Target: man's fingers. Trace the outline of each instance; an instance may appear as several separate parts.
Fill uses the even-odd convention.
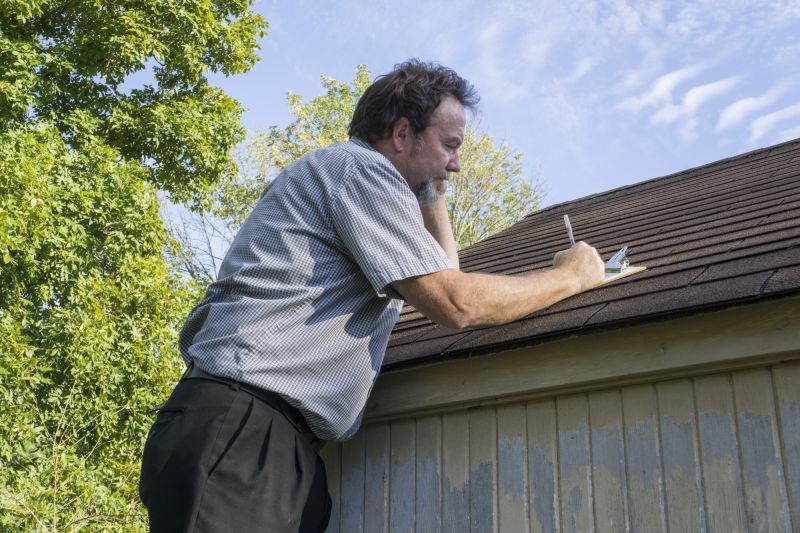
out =
[[[583,290],[593,287],[602,282],[603,278],[604,264],[599,254],[596,249],[581,240],[567,250],[563,250],[555,254],[554,259],[554,265],[558,268],[563,268],[570,272],[579,282]]]

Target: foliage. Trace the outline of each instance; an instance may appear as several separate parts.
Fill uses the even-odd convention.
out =
[[[174,238],[181,246],[173,250],[173,258],[183,271],[203,283],[213,281],[221,254],[271,179],[290,163],[317,148],[346,140],[349,122],[358,99],[370,83],[370,74],[365,65],[358,65],[354,81],[346,83],[322,75],[323,93],[305,102],[298,94],[288,93],[287,100],[294,120],[283,130],[275,126],[248,139],[239,150],[239,176],[221,181],[216,193],[212,210],[203,216],[185,213],[177,217],[172,227]],[[538,182],[531,182],[526,178],[522,163],[522,154],[514,152],[505,144],[495,148],[493,137],[468,128],[460,153],[462,171],[451,176],[448,207],[457,244],[463,248],[489,235],[502,230],[538,208],[540,196]]]
[[[266,24],[248,10],[251,0],[162,2],[24,1],[0,2],[0,403],[0,531],[146,530],[146,520],[136,492],[143,439],[152,420],[146,409],[164,400],[182,367],[176,348],[177,329],[200,291],[171,268],[163,255],[169,239],[159,212],[159,190],[196,208],[203,206],[216,182],[233,174],[235,166],[228,149],[241,138],[240,105],[206,83],[206,72],[238,73],[248,69],[255,62],[256,41]],[[153,84],[126,90],[126,78],[153,63]]]
[[[147,180],[172,194],[178,200],[200,202],[217,179],[236,171],[228,151],[244,134],[238,120],[241,110],[238,103],[207,83],[207,72],[219,72],[229,75],[249,70],[256,61],[257,38],[264,33],[265,23],[261,17],[247,10],[252,0],[211,0],[114,2],[37,0],[24,2],[17,0],[0,4],[0,122],[3,129],[16,128],[31,122],[44,121],[53,123],[72,148],[77,123],[86,128],[85,116],[95,118],[91,131],[120,153],[128,161],[137,161],[148,169]],[[124,82],[132,74],[152,67],[153,81],[141,88],[128,88]]]
[[[320,77],[325,93],[304,102],[301,96],[290,92],[286,97],[293,120],[286,128],[282,129],[272,125],[267,132],[261,132],[247,142],[240,153],[240,176],[235,180],[224,181],[216,196],[214,214],[230,222],[231,226],[238,227],[249,213],[267,183],[285,167],[313,150],[346,140],[350,119],[360,96],[370,84],[370,75],[365,65],[358,65],[355,80],[348,84],[327,76]]]
[[[451,224],[458,247],[463,248],[510,226],[539,207],[540,191],[538,180],[532,183],[526,179],[522,163],[522,154],[513,152],[507,144],[495,148],[493,137],[468,128],[460,151],[461,171],[450,176],[447,200]]]
[[[0,253],[2,257],[0,308],[0,393],[3,409],[0,418],[0,526],[17,529],[68,530],[104,523],[110,525],[143,522],[135,491],[142,438],[149,422],[145,409],[164,397],[177,372],[174,346],[176,319],[185,313],[191,294],[168,270],[162,256],[165,239],[154,187],[144,181],[144,169],[122,163],[117,152],[91,136],[84,137],[81,152],[71,151],[54,127],[29,126],[0,134]]]

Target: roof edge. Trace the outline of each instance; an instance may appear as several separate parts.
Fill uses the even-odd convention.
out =
[[[604,323],[562,330],[518,339],[508,342],[499,342],[475,348],[447,351],[410,360],[399,361],[382,365],[381,373],[399,371],[427,364],[459,359],[490,356],[501,351],[536,345],[564,338],[579,336],[587,336],[611,330],[621,330],[629,327],[652,323],[666,322],[688,316],[707,314],[734,308],[741,308],[765,302],[785,299],[800,298],[796,291],[783,291],[765,296],[754,296],[705,305],[674,311],[660,312],[641,316],[631,317]]]
[[[800,138],[796,138],[791,140],[735,155],[670,174],[656,177],[625,185],[609,190],[562,202],[532,212],[525,216],[522,220],[553,210],[563,209],[564,206],[613,194],[635,187],[639,187],[646,184],[674,178],[686,174],[699,171],[705,168],[714,166],[737,160],[751,157],[779,148],[800,143]]]

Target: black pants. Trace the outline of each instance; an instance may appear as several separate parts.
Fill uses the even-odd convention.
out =
[[[167,402],[158,409],[158,416],[148,436],[144,451],[139,491],[142,500],[148,510],[151,532],[323,532],[328,523],[331,507],[322,460],[310,444],[308,435],[303,435],[278,411],[252,394],[220,382],[203,379],[185,379],[180,382]]]

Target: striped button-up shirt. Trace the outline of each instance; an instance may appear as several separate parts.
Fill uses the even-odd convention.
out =
[[[418,202],[402,176],[386,158],[364,141],[353,140],[317,150],[288,166],[267,188],[234,240],[220,268],[217,281],[210,285],[202,302],[190,314],[180,334],[181,352],[187,363],[193,360],[203,370],[275,392],[303,413],[313,431],[323,440],[343,440],[357,432],[370,390],[380,370],[387,343],[403,303],[389,285],[395,281],[453,267],[443,250],[424,226]]]

